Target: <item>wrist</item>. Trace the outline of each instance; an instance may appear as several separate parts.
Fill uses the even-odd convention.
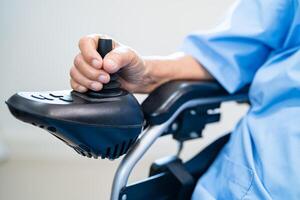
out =
[[[166,65],[165,61],[165,57],[153,56],[149,57],[144,57],[145,69],[145,80],[150,84],[148,85],[156,86],[160,85],[171,80],[172,75],[173,77],[172,70],[169,69],[170,65]]]
[[[169,81],[174,80],[212,80],[213,78],[201,64],[191,56],[186,55],[182,52],[178,52],[167,56],[157,56],[147,57],[141,58],[144,60],[145,72],[145,76],[143,77],[146,88],[146,91],[151,91],[160,85]]]

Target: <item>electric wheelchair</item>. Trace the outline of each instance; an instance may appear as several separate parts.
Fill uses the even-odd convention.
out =
[[[111,193],[111,200],[138,200],[142,199],[161,200],[181,200],[190,199],[197,180],[210,166],[222,148],[229,141],[230,134],[223,136],[215,141],[187,162],[183,162],[178,156],[171,156],[157,160],[151,166],[148,179],[127,186],[128,179],[134,167],[156,140],[165,135],[170,135],[179,142],[179,152],[186,141],[201,137],[202,131],[206,125],[220,120],[220,104],[227,101],[234,101],[244,103],[248,103],[248,86],[234,94],[228,94],[217,82],[174,81],[163,84],[152,92],[141,105],[137,101],[133,95],[120,87],[117,74],[113,74],[110,82],[99,92],[89,91],[85,94],[72,91],[32,92],[19,92],[6,101],[10,111],[16,118],[46,130],[74,149],[78,154],[89,157],[115,160],[124,155],[115,175]],[[108,39],[101,39],[97,50],[103,58],[112,48],[112,41]]]

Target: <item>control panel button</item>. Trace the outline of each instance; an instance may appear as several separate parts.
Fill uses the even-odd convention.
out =
[[[50,100],[51,101],[55,99],[51,98],[41,95],[38,95],[41,97],[47,100]]]
[[[73,102],[73,100],[71,96],[69,95],[61,97],[59,99],[66,102]]]
[[[49,95],[55,98],[59,98],[64,96],[63,95],[59,95],[54,93],[50,93]]]
[[[30,96],[33,97],[33,98],[41,100],[45,100],[45,98],[41,96],[33,95]]]

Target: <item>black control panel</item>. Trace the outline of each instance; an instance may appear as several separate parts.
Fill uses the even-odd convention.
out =
[[[136,140],[142,129],[144,120],[143,113],[139,104],[133,95],[120,87],[117,79],[117,75],[113,75],[111,81],[105,85],[103,90],[97,92],[93,91],[89,91],[85,93],[67,90],[59,91],[37,92],[20,92],[14,95],[6,101],[10,111],[16,118],[25,122],[46,130],[73,148],[77,152],[82,155],[95,158],[99,157],[113,159],[125,154],[130,147]],[[112,49],[112,40],[99,40],[99,46],[104,49],[98,48],[98,52],[103,57]]]

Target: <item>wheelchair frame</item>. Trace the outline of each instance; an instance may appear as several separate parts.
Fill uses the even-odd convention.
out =
[[[166,170],[162,173],[158,173],[151,176],[145,181],[129,186],[127,186],[129,176],[138,162],[158,138],[163,135],[168,128],[184,110],[200,106],[205,106],[209,104],[216,103],[220,103],[228,101],[244,102],[248,102],[248,90],[247,88],[238,93],[232,95],[228,94],[211,97],[199,98],[190,100],[181,105],[171,116],[168,120],[160,124],[155,125],[151,125],[142,131],[141,135],[135,143],[129,150],[121,162],[115,174],[112,187],[111,195],[110,200],[129,200],[138,199],[137,195],[133,196],[127,194],[134,194],[141,193],[141,185],[144,185],[146,187],[154,187],[150,185],[149,186],[149,182],[155,183],[154,179],[160,179],[168,177],[171,184],[173,179],[168,174]],[[182,164],[176,166],[182,169],[176,172],[181,173],[184,177],[178,178],[183,180],[185,177],[189,177],[190,172],[188,170],[184,170],[184,168],[188,168],[188,165],[193,166],[198,165],[200,160],[196,157],[192,159],[184,164]],[[217,154],[222,147],[227,141],[229,137],[227,136],[222,138],[214,143],[218,147],[213,150],[208,150],[215,152],[209,164],[211,164]],[[178,199],[186,199],[190,197],[192,191],[189,189],[179,196],[175,197]],[[161,196],[150,198],[153,199],[170,199],[172,198],[162,195]],[[196,184],[191,182],[187,184],[194,185]],[[177,157],[172,160],[173,161],[177,159]],[[165,164],[169,164],[168,160]],[[206,165],[205,168],[209,168]]]

